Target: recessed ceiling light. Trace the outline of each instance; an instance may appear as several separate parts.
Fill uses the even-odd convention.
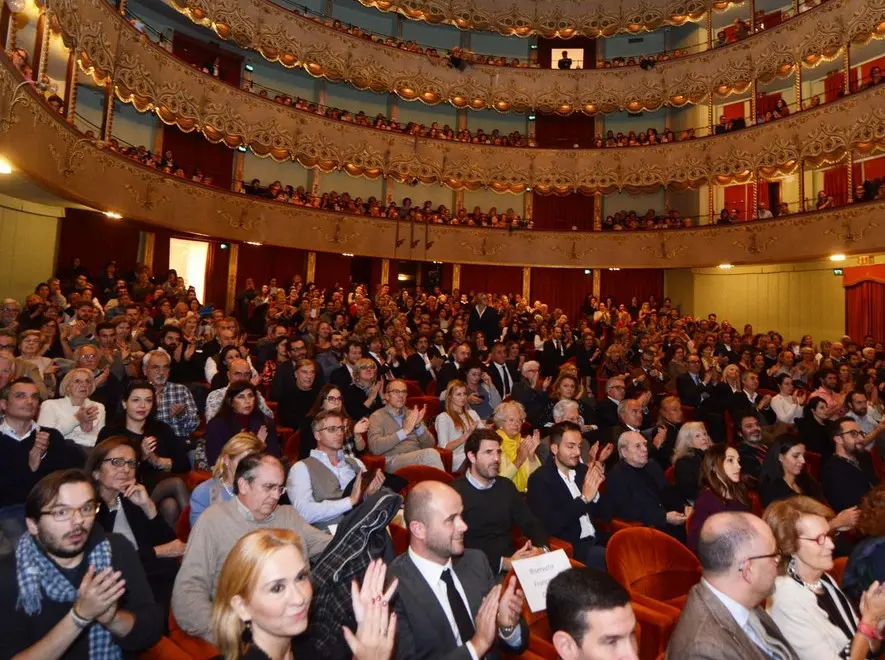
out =
[[[729,263],[718,264],[718,268],[724,270],[728,270],[733,268],[733,265]]]
[[[116,212],[110,211],[106,211],[102,214],[109,218],[114,219],[118,219],[116,220],[122,219],[122,215]]]
[[[5,158],[0,158],[0,174],[12,174],[12,167],[9,163]]]
[[[846,257],[844,254],[838,253],[840,254],[834,254],[829,257],[830,261],[837,262],[845,261]]]

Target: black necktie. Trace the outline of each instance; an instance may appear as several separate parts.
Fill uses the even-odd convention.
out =
[[[471,640],[475,630],[472,618],[466,607],[464,602],[456,588],[450,569],[445,569],[442,573],[441,578],[446,586],[448,600],[461,638],[462,645]]]
[[[502,376],[504,395],[505,397],[510,394],[510,380],[507,367],[502,365],[501,370],[501,378]]]

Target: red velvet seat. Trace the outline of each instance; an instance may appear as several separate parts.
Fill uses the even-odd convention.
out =
[[[837,583],[841,585],[842,580],[848,561],[848,557],[841,557],[833,559],[833,568],[828,573]]]
[[[421,388],[419,381],[406,380],[405,382],[407,387],[408,394],[406,395],[409,397],[421,397],[425,396],[425,392]]]
[[[183,542],[187,543],[191,529],[190,519],[189,518],[191,510],[190,504],[188,504],[182,511],[179,516],[175,527],[176,537]]]
[[[810,451],[805,451],[805,468],[808,474],[817,481],[820,481],[821,465],[821,454]]]
[[[408,529],[396,523],[390,523],[388,528],[396,555],[402,554],[408,550],[410,534]]]
[[[185,478],[185,483],[188,490],[192,492],[199,484],[213,477],[212,476],[211,472],[200,470],[193,470],[188,472]]]
[[[684,422],[694,421],[696,417],[696,410],[694,407],[686,405],[681,406],[682,411],[683,421]]]
[[[671,465],[667,467],[664,473],[666,478],[670,484],[675,486],[675,466]]]
[[[280,438],[281,444],[283,448],[283,454],[290,463],[293,464],[299,460],[300,452],[300,439],[301,441],[300,431],[295,431],[287,427],[280,427],[280,429],[286,428],[290,432],[287,436],[284,443],[281,435]]]
[[[430,426],[433,422],[434,418],[439,414],[442,408],[439,398],[435,396],[423,396],[415,397],[409,396],[406,401],[406,407],[410,409],[414,407],[420,408],[426,405],[426,411],[424,419],[424,424]]]
[[[218,656],[219,652],[213,645],[202,639],[190,636],[179,628],[173,614],[170,611],[169,620],[169,636],[170,640],[193,660],[209,660]]]
[[[633,601],[653,610],[661,615],[655,625],[647,627],[647,636],[653,637],[655,641],[648,641],[648,652],[656,654],[666,649],[667,640],[691,589],[701,578],[700,563],[693,553],[686,547],[665,533],[648,527],[634,527],[617,532],[611,537],[606,549],[606,561],[609,573],[628,590]]]
[[[408,484],[404,495],[416,485],[424,481],[438,481],[447,484],[451,482],[454,478],[451,474],[433,467],[424,465],[411,465],[399,469],[394,474],[406,480]]]
[[[380,470],[383,472],[386,465],[386,458],[383,456],[366,453],[359,457],[368,471]]]
[[[138,654],[138,660],[191,660],[191,656],[175,644],[172,640],[167,637],[161,637],[159,642],[149,649]]]

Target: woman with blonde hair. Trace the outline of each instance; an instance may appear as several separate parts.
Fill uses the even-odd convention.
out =
[[[462,381],[454,379],[448,383],[445,393],[445,410],[437,416],[434,423],[439,447],[450,449],[453,453],[452,470],[458,471],[465,459],[464,444],[470,435],[475,429],[484,427],[480,417],[468,404],[468,394],[467,385]]]
[[[201,483],[193,491],[190,498],[190,511],[189,518],[191,526],[195,525],[197,519],[203,511],[213,504],[230,500],[234,497],[234,477],[237,466],[242,458],[251,453],[260,453],[266,450],[266,445],[255,434],[248,432],[240,432],[231,437],[223,446],[212,470],[212,478]]]
[[[501,447],[502,451],[499,472],[500,476],[511,479],[519,492],[525,493],[529,476],[541,466],[540,458],[535,454],[540,443],[540,434],[537,429],[531,436],[521,436],[522,425],[526,417],[525,409],[519,402],[509,401],[499,404],[494,412],[493,419],[502,442]]]
[[[674,472],[676,487],[682,497],[693,504],[697,498],[703,457],[704,453],[712,444],[703,422],[693,421],[682,425],[677,434],[672,461]]]
[[[37,423],[41,426],[57,429],[66,439],[72,441],[82,448],[91,449],[97,443],[99,433],[105,424],[105,406],[88,398],[95,390],[95,378],[90,370],[83,368],[76,368],[69,371],[62,380],[59,386],[59,393],[62,398],[48,400],[42,403]]]
[[[880,632],[885,621],[885,586],[875,582],[861,595],[859,614],[828,572],[833,569],[833,552],[835,548],[830,521],[835,515],[829,507],[809,497],[797,496],[775,502],[766,509],[763,518],[772,529],[782,561],[769,606],[769,613],[800,660],[860,660],[870,657],[878,657],[882,636]]]
[[[212,628],[216,644],[225,660],[294,660],[293,639],[306,631],[313,590],[301,539],[293,531],[281,529],[261,529],[243,536],[234,546],[226,558],[219,577],[212,609]],[[354,581],[352,592],[352,606],[358,626],[356,633],[344,626],[344,636],[356,660],[387,660],[392,655],[396,634],[396,614],[390,614],[388,603],[397,585],[396,579],[384,593],[384,579],[386,568],[381,560],[375,560],[368,567],[360,590]]]

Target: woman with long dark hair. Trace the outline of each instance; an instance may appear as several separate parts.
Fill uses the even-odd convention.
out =
[[[741,482],[740,458],[737,450],[724,443],[711,445],[704,453],[701,462],[701,474],[699,484],[699,491],[695,504],[695,511],[689,522],[687,532],[687,546],[696,553],[700,531],[706,519],[715,514],[726,511],[740,511],[749,512],[751,508],[751,500],[745,485]]]
[[[206,428],[205,445],[207,462],[211,465],[215,464],[222,449],[229,439],[238,433],[245,431],[253,433],[266,444],[268,453],[280,457],[281,451],[273,419],[265,415],[258,406],[258,393],[256,387],[249,381],[232,383],[225,393],[219,412],[208,424]]]

